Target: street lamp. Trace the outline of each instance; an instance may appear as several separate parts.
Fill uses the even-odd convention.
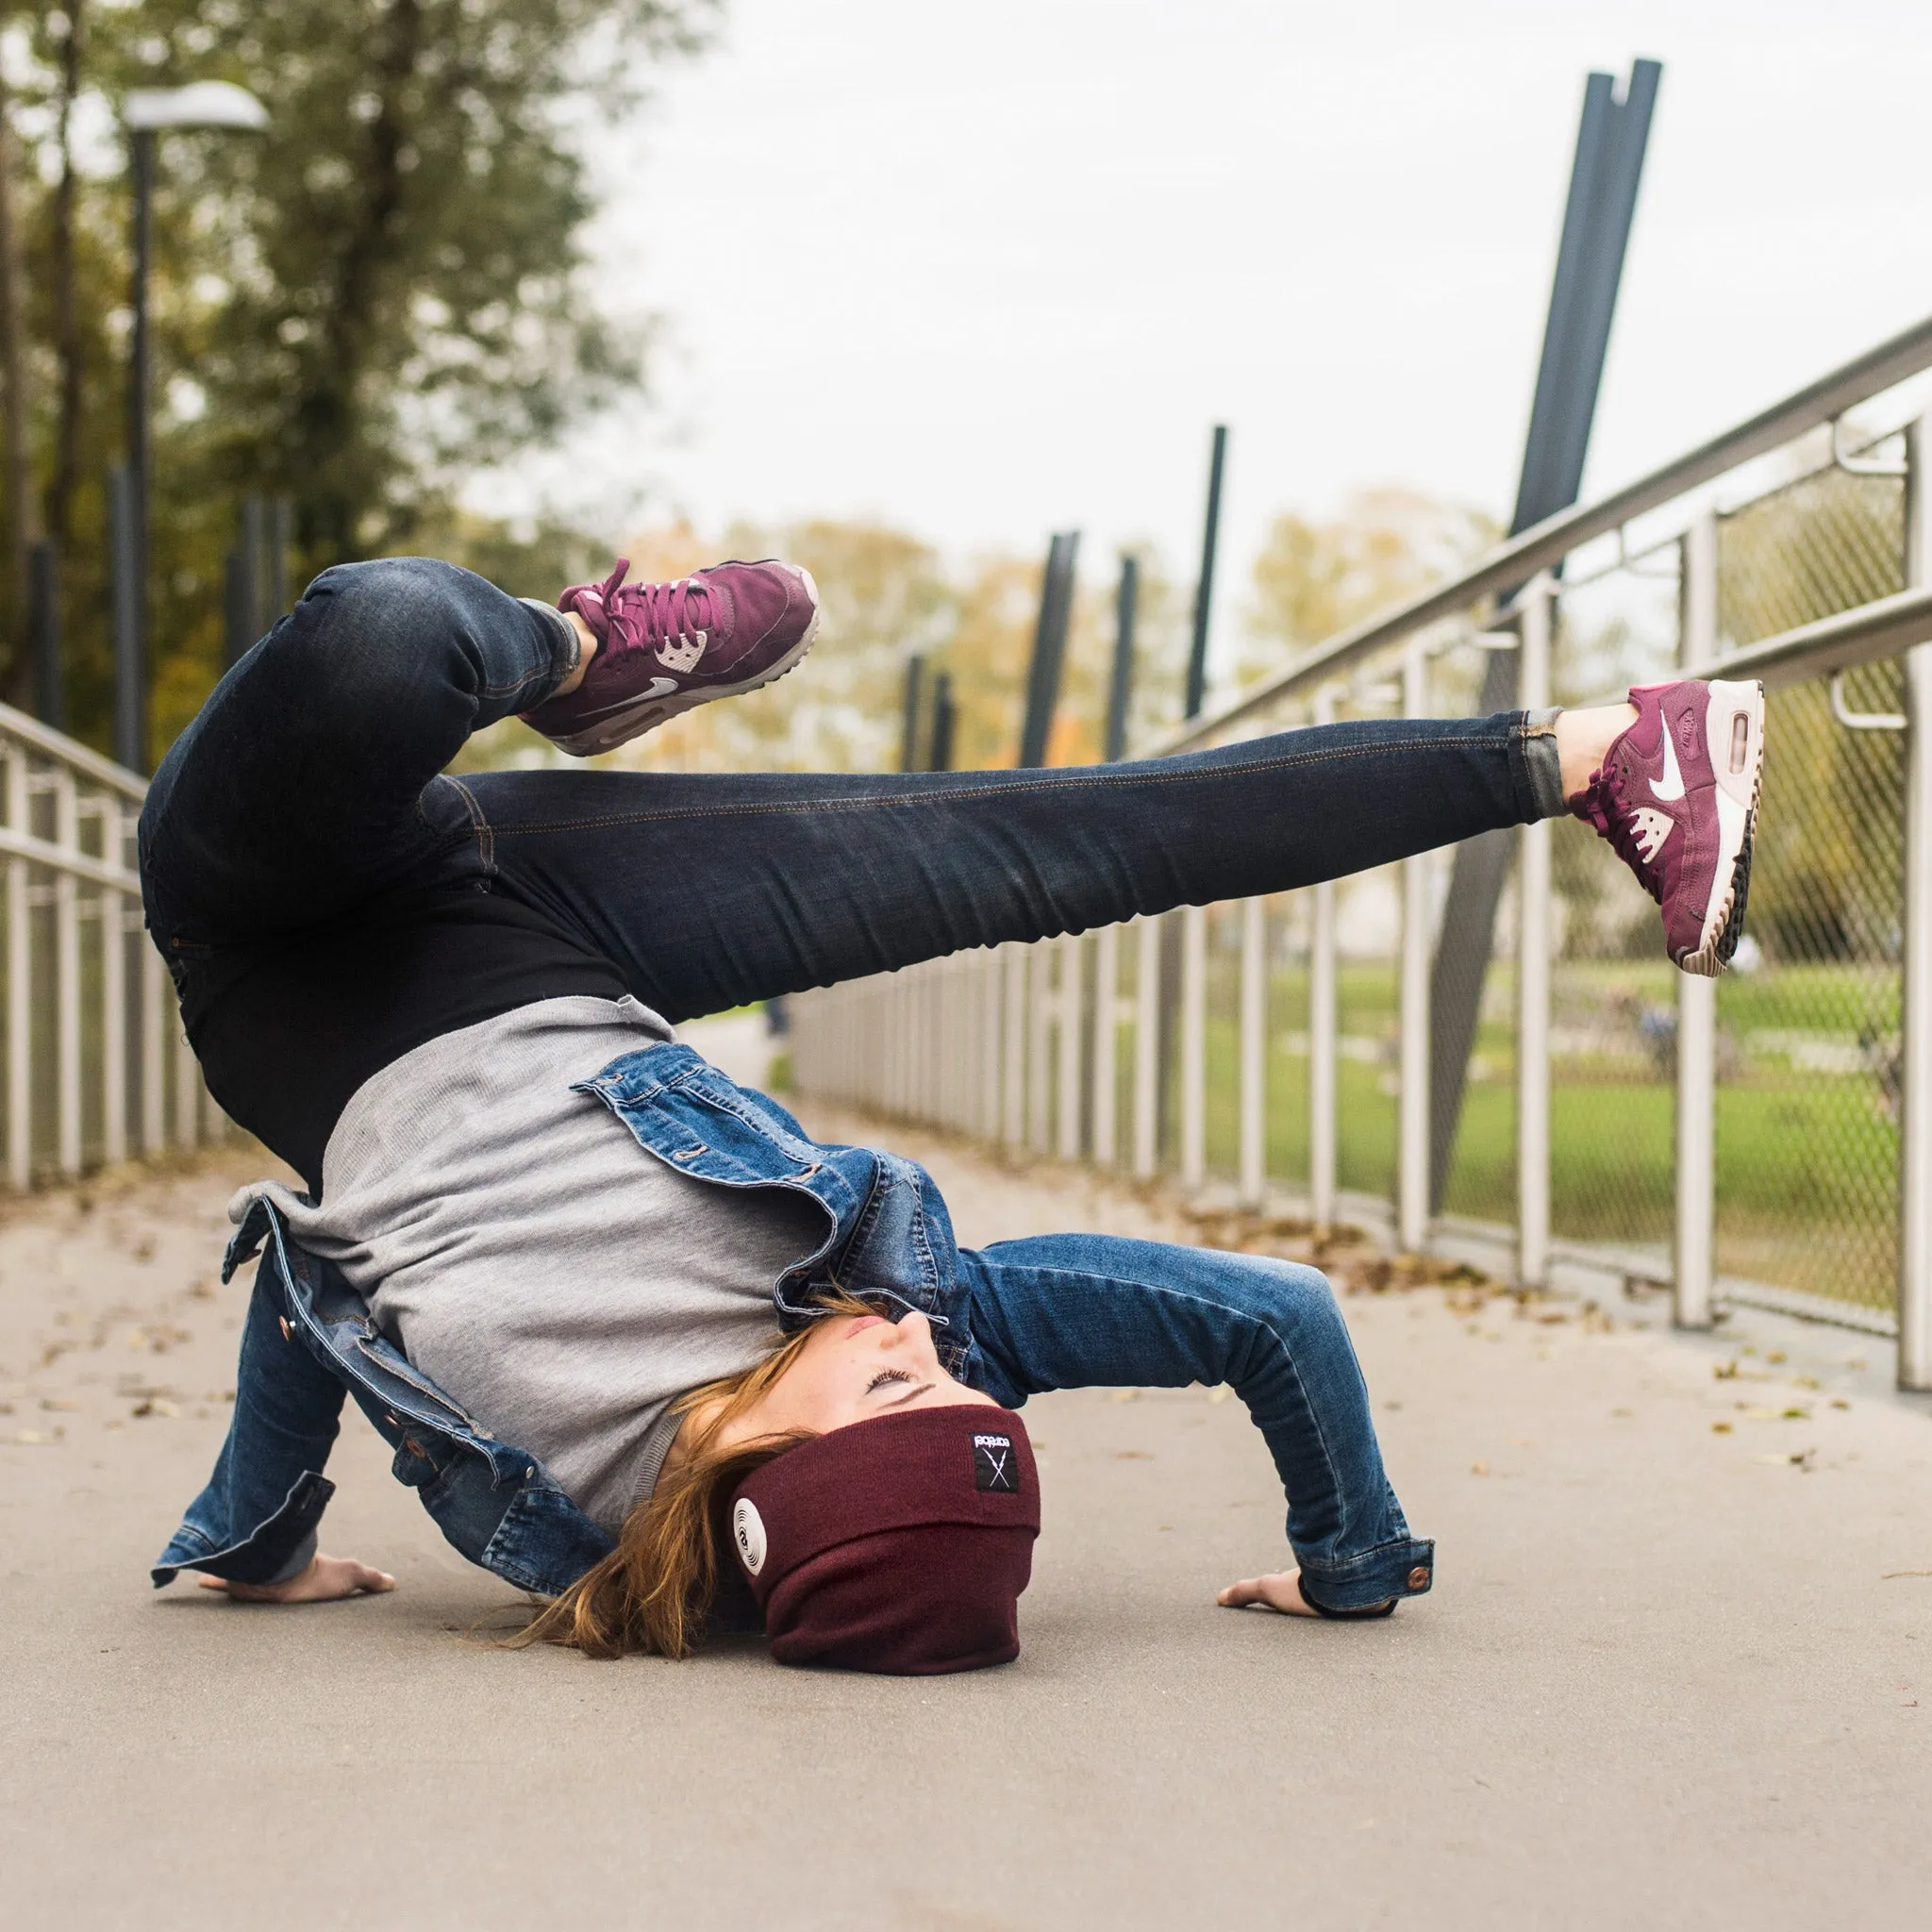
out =
[[[133,212],[132,325],[125,471],[114,481],[111,504],[116,539],[115,649],[116,674],[115,756],[131,770],[145,768],[147,739],[145,652],[150,448],[150,349],[148,289],[151,249],[151,208],[158,133],[163,130],[223,129],[259,131],[268,125],[267,108],[251,92],[228,82],[203,81],[176,88],[131,91],[123,101],[123,120],[130,138]]]

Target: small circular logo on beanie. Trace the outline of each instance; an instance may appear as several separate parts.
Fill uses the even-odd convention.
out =
[[[767,1552],[766,1531],[758,1510],[748,1498],[741,1497],[736,1502],[733,1512],[733,1535],[737,1551],[747,1572],[755,1576],[761,1571]]]

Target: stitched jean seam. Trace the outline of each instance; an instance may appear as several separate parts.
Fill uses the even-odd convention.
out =
[[[464,801],[475,837],[480,863],[486,877],[494,877],[497,869],[494,858],[495,833],[475,794],[461,780],[448,774],[442,774]],[[419,818],[423,813],[419,795],[418,808]]]
[[[832,799],[749,801],[710,806],[640,810],[505,826],[498,833],[503,839],[683,820],[759,815],[791,815],[930,804],[958,803],[984,797],[1005,799],[1065,790],[1180,783],[1274,772],[1343,760],[1368,754],[1407,751],[1413,747],[1405,741],[1383,741],[1335,751],[1293,754],[1237,768],[1164,772],[1155,760],[1132,773],[1091,767],[1070,770],[1057,778],[998,787],[971,787]],[[1494,748],[1492,737],[1428,740],[1430,748]],[[1520,802],[1524,791],[1512,761],[1511,785]]]

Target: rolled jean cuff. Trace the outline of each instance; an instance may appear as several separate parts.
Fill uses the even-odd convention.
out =
[[[1378,1610],[1401,1598],[1427,1592],[1433,1584],[1434,1540],[1403,1539],[1378,1546],[1340,1564],[1301,1564],[1300,1584],[1304,1598],[1320,1615],[1340,1617]]]
[[[1512,777],[1525,824],[1563,815],[1567,809],[1555,729],[1558,708],[1517,712],[1510,735],[1510,761]]]
[[[555,607],[537,599],[525,597],[517,600],[542,617],[555,645],[554,659],[555,670],[551,691],[575,672],[581,657],[581,641],[575,627],[563,613]]]

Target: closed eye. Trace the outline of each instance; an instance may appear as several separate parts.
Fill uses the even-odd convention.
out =
[[[868,1383],[865,1392],[868,1396],[884,1385],[893,1382],[910,1382],[915,1378],[904,1370],[888,1368],[877,1372]]]

